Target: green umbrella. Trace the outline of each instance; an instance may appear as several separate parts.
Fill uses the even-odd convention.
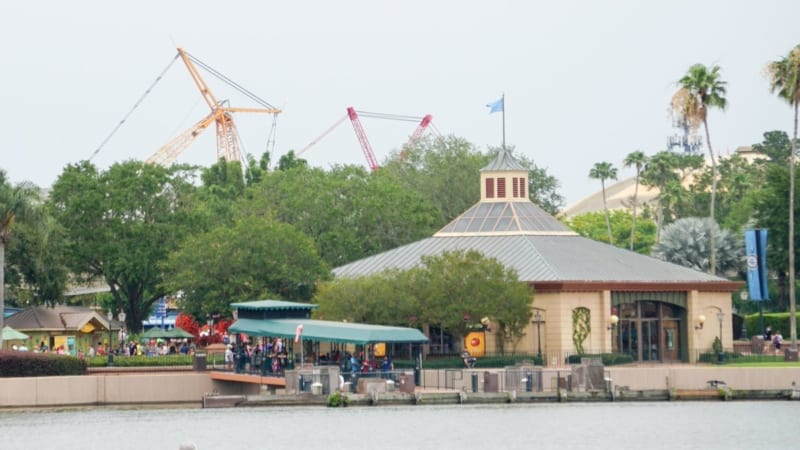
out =
[[[2,330],[2,337],[3,341],[16,340],[25,340],[29,338],[29,336],[14,329],[8,326],[4,326]]]

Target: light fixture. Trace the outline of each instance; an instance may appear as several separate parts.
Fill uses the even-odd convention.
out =
[[[609,324],[607,328],[609,330],[613,330],[617,325],[619,321],[619,317],[617,315],[613,314],[612,314],[609,319]]]
[[[109,339],[107,352],[108,354],[107,366],[113,366],[112,342],[112,336],[111,323],[113,319],[113,312],[109,309],[107,313],[108,325]]]
[[[696,331],[697,330],[703,329],[704,323],[706,319],[705,315],[700,314],[702,315],[697,316],[697,324],[695,327]]]

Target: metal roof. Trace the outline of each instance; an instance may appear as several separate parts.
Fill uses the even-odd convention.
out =
[[[295,337],[298,325],[302,325],[302,338],[309,340],[345,343],[366,344],[383,342],[388,343],[428,343],[428,338],[418,330],[413,328],[397,327],[307,319],[269,319],[265,320],[249,319],[239,319],[230,326],[229,331],[237,333],[243,333],[253,336],[262,336],[279,337],[289,339]]]
[[[494,160],[482,169],[481,172],[496,171],[512,171],[519,170],[527,172],[529,169],[518,162],[507,149],[504,148],[499,150]]]
[[[298,310],[312,310],[318,308],[318,305],[314,304],[275,300],[260,300],[254,301],[232,303],[231,306],[234,309],[262,311]]]
[[[422,256],[435,256],[447,251],[462,250],[475,250],[487,257],[495,258],[504,266],[515,269],[521,281],[530,282],[604,282],[695,283],[728,281],[722,278],[670,263],[576,235],[504,235],[462,236],[435,236],[338,267],[333,272],[338,277],[355,277],[379,273],[389,269],[407,269],[420,265]]]
[[[435,236],[443,236],[457,234],[463,236],[469,235],[526,234],[555,234],[578,235],[576,233],[530,201],[510,201],[506,202],[480,202],[470,208],[437,232]]]
[[[27,308],[7,318],[5,323],[16,329],[25,331],[44,330],[57,331],[62,330],[77,331],[90,321],[104,328],[120,329],[120,324],[112,320],[110,325],[106,317],[94,310],[83,307],[58,305],[53,307],[35,306]]]

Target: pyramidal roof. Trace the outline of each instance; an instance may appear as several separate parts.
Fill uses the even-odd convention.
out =
[[[733,291],[740,285],[725,279],[580,236],[531,201],[526,193],[528,169],[517,162],[504,148],[491,163],[481,170],[481,200],[441,229],[431,237],[335,268],[333,272],[338,277],[355,277],[375,274],[394,269],[404,270],[420,265],[422,256],[433,256],[456,250],[475,250],[516,271],[521,281],[548,286],[557,285],[584,286],[589,283],[597,283],[623,290],[675,290],[698,289]]]

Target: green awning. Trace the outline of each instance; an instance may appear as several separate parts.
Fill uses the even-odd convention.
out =
[[[229,331],[254,336],[267,336],[294,339],[298,325],[303,325],[302,339],[329,342],[364,344],[384,342],[389,343],[428,343],[428,338],[417,329],[410,328],[328,321],[309,319],[269,319],[265,320],[247,319],[239,319],[230,326]]]
[[[2,330],[2,338],[4,341],[17,340],[25,340],[29,338],[29,336],[12,328],[8,326],[4,326]]]
[[[168,339],[172,338],[176,339],[189,338],[194,338],[194,336],[182,329],[177,327],[170,329],[163,329],[156,327],[150,329],[143,333],[140,337],[142,339],[150,339],[163,338]]]

